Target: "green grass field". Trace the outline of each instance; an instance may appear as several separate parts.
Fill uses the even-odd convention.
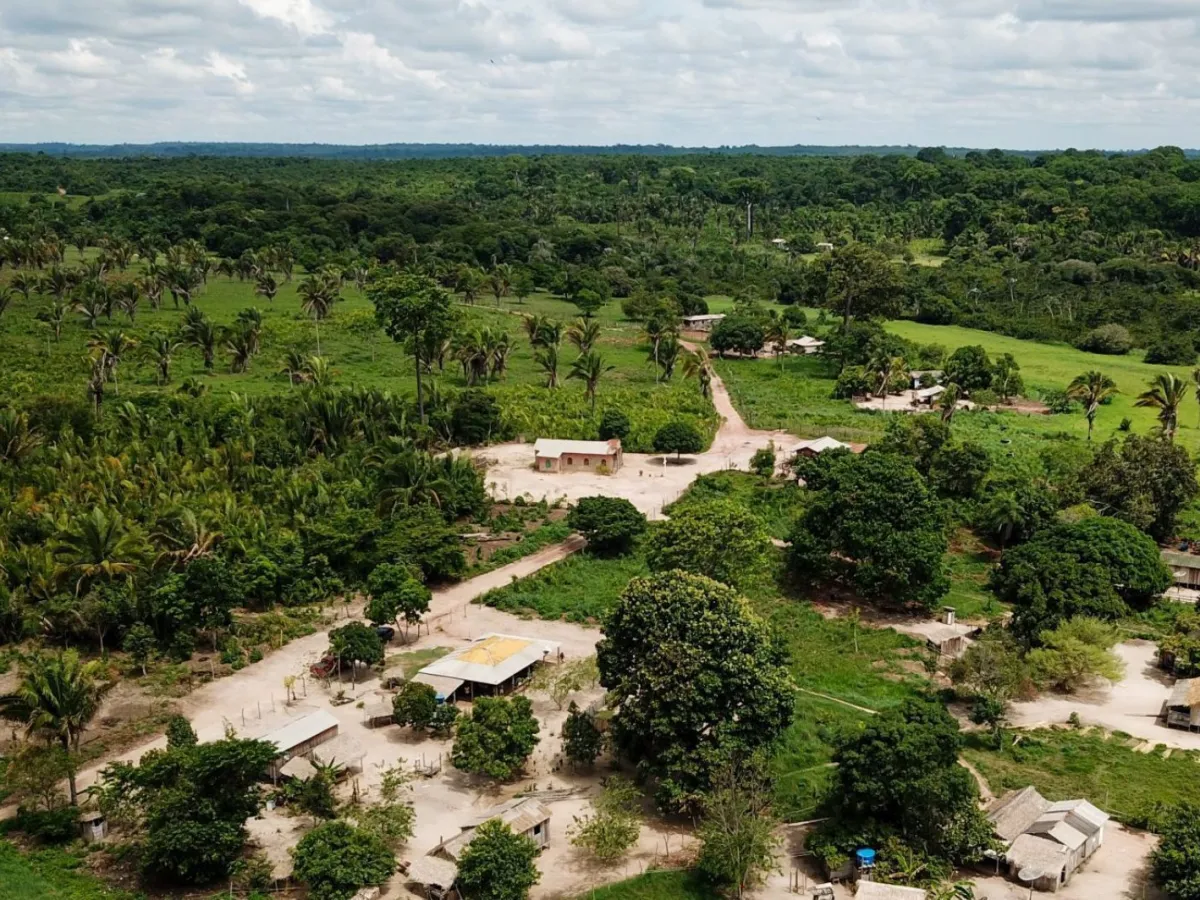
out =
[[[695,874],[687,870],[651,870],[639,876],[590,891],[578,896],[577,900],[716,900],[721,896]]]
[[[136,895],[110,888],[94,877],[80,870],[80,859],[66,851],[46,850],[23,854],[7,841],[0,839],[0,900],[135,900]]]
[[[598,623],[615,602],[631,578],[650,573],[641,554],[613,558],[596,556],[584,551],[545,568],[534,575],[488,592],[477,602],[503,610],[548,619],[563,619],[583,623]]]
[[[683,509],[691,505],[715,499],[727,499],[751,509],[762,520],[772,538],[787,539],[795,519],[803,509],[805,493],[794,481],[768,480],[747,472],[728,470],[700,476],[692,484],[681,498],[666,508],[666,512]]]
[[[1172,803],[1194,798],[1198,753],[1176,750],[1164,760],[1161,745],[1153,752],[1139,754],[1125,745],[1127,736],[1117,733],[1106,737],[1097,732],[1044,730],[1022,733],[1020,743],[998,752],[990,740],[980,735],[970,736],[963,755],[986,779],[996,794],[1032,784],[1051,801],[1084,797],[1125,822],[1142,822],[1155,803]]]
[[[1110,404],[1102,407],[1096,422],[1096,440],[1103,440],[1115,434],[1122,419],[1129,417],[1134,431],[1146,432],[1158,427],[1154,410],[1134,407],[1136,398],[1156,375],[1171,371],[1190,383],[1192,369],[1181,366],[1172,367],[1147,364],[1143,360],[1144,353],[1139,350],[1124,356],[1107,356],[1083,352],[1065,344],[1051,344],[1027,341],[987,332],[951,326],[935,326],[906,321],[895,321],[888,324],[888,329],[905,338],[921,344],[937,343],[951,351],[963,345],[981,345],[994,358],[1001,353],[1011,353],[1020,365],[1027,390],[1042,391],[1065,388],[1074,377],[1091,370],[1098,370],[1112,378],[1121,392]],[[1191,398],[1182,412],[1177,440],[1194,450],[1200,449],[1200,406]],[[1081,412],[1074,415],[1050,417],[1058,427],[1078,436],[1086,437],[1086,422]]]

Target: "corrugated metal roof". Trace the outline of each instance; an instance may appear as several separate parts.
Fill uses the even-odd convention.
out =
[[[699,314],[701,315],[686,316],[682,317],[682,321],[686,324],[691,323],[717,321],[724,319],[727,316],[724,314]]]
[[[317,710],[291,722],[262,736],[260,739],[274,744],[281,753],[286,753],[318,736],[331,728],[336,729],[340,722],[327,710]]]
[[[819,438],[800,442],[796,446],[797,450],[809,450],[813,452],[820,453],[828,450],[839,449],[851,449],[850,445],[837,440],[829,436],[824,436]]]
[[[535,455],[538,457],[556,459],[565,454],[600,456],[606,456],[614,454],[621,449],[620,440],[604,441],[565,440],[539,438],[534,445]]]
[[[1073,850],[1077,849],[1086,842],[1087,836],[1066,822],[1065,818],[1055,817],[1041,819],[1031,827],[1027,833],[1048,837]]]
[[[469,646],[436,661],[420,670],[420,674],[436,675],[493,686],[500,684],[536,663],[558,654],[560,645],[556,642],[539,639],[497,634],[488,634],[478,639]]]
[[[411,680],[414,682],[428,685],[433,688],[438,699],[445,700],[454,694],[464,683],[462,679],[438,675],[421,671],[416,674]]]
[[[925,890],[917,888],[866,881],[859,881],[855,895],[856,900],[925,900],[927,894]]]
[[[1089,836],[1102,829],[1109,820],[1110,816],[1086,800],[1081,799],[1053,802],[1043,819],[1052,816],[1063,816],[1065,821],[1074,828]]]

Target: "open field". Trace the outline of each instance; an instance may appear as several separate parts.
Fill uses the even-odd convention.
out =
[[[1162,749],[1145,753],[1129,748],[1127,735],[1091,730],[1044,729],[1019,733],[1019,743],[1006,742],[1004,751],[997,751],[989,736],[971,735],[963,756],[984,776],[995,794],[1032,784],[1051,801],[1084,797],[1126,823],[1143,824],[1155,804],[1177,802],[1194,797],[1195,772],[1200,755],[1195,752],[1175,750],[1165,759]]]
[[[1110,404],[1103,407],[1097,417],[1095,439],[1103,440],[1117,433],[1122,419],[1130,418],[1134,432],[1147,432],[1157,427],[1154,410],[1133,406],[1136,398],[1156,375],[1171,371],[1190,384],[1192,367],[1151,365],[1143,361],[1144,352],[1136,350],[1125,356],[1109,356],[1084,352],[1064,344],[1051,344],[1022,340],[988,332],[952,326],[926,325],[908,321],[888,322],[888,329],[905,338],[921,344],[936,343],[944,346],[950,352],[963,345],[981,345],[994,359],[998,354],[1011,353],[1020,365],[1027,391],[1063,390],[1075,376],[1096,369],[1114,379],[1120,391]],[[1200,449],[1200,425],[1196,401],[1190,397],[1181,413],[1177,440],[1193,450]],[[1063,430],[1080,437],[1086,437],[1086,421],[1080,412],[1073,415],[1048,417]]]

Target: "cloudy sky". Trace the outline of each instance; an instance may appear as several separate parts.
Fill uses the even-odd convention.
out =
[[[394,142],[762,144],[907,143],[1011,148],[1200,146],[1200,0],[0,0],[0,140],[108,143],[171,140]]]

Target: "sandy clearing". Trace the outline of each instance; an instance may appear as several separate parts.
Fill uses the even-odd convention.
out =
[[[1099,726],[1110,731],[1121,731],[1149,742],[1179,749],[1200,750],[1200,735],[1166,727],[1158,717],[1171,689],[1173,679],[1155,665],[1155,645],[1151,641],[1135,640],[1123,643],[1113,648],[1126,666],[1125,678],[1113,685],[1103,684],[1074,696],[1046,694],[1033,701],[1014,704],[1010,717],[1012,724],[1025,727],[1066,722],[1072,713],[1077,713],[1084,724]]]
[[[710,449],[703,453],[685,457],[679,462],[648,454],[626,454],[622,469],[612,476],[584,472],[565,474],[537,472],[533,467],[532,445],[520,443],[501,444],[478,450],[475,455],[488,463],[487,484],[496,500],[512,500],[520,496],[535,501],[576,501],[585,497],[599,495],[626,498],[650,518],[662,518],[663,508],[676,500],[699,475],[734,468],[747,469],[754,452],[774,441],[781,464],[792,456],[803,439],[787,432],[754,430],[748,427],[734,406],[722,381],[714,372],[711,383],[713,404],[722,421]]]

